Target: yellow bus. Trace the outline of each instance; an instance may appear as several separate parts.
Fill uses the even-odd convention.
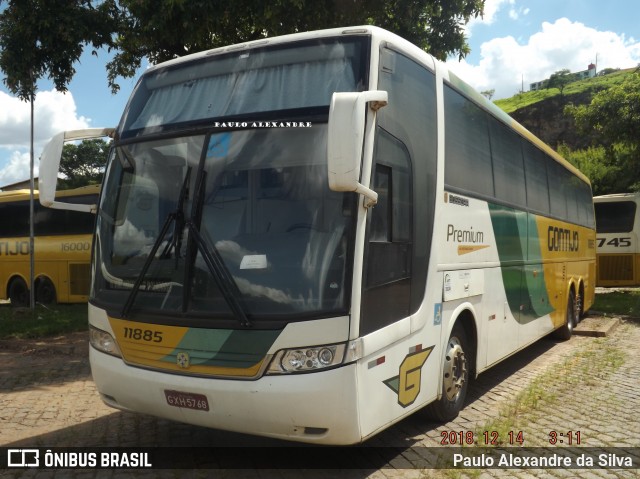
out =
[[[597,234],[597,286],[608,287],[631,287],[640,286],[640,256],[639,241],[640,227],[638,203],[640,199],[640,193],[625,193],[599,196],[594,198]]]
[[[115,132],[97,215],[89,312],[92,375],[102,399],[110,406],[204,426],[311,443],[344,444],[359,443],[422,408],[440,421],[452,420],[463,407],[470,379],[552,331],[568,340],[579,317],[593,303],[595,275],[595,227],[591,187],[586,177],[428,54],[394,34],[375,27],[363,26],[294,34],[204,52],[150,67],[140,79]],[[41,201],[51,205],[62,142],[110,132],[63,132],[52,139],[41,159]]]
[[[87,302],[88,298],[90,278],[90,257],[95,218],[93,214],[74,211],[45,208],[38,201],[38,191],[34,191],[34,253],[35,269],[34,273],[35,301],[43,304]],[[30,295],[30,226],[29,222],[30,198],[30,190],[14,190],[0,193],[0,299],[9,299],[13,306],[28,306]],[[68,203],[83,204],[95,204],[99,194],[99,185],[58,192],[57,196]]]

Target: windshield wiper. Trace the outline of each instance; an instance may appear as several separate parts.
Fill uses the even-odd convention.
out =
[[[121,315],[122,319],[127,317],[134,302],[141,285],[160,246],[168,232],[172,222],[175,221],[174,234],[172,239],[167,245],[162,253],[161,257],[166,257],[169,253],[172,246],[176,247],[176,266],[178,258],[181,241],[182,233],[185,224],[183,211],[185,198],[188,196],[188,187],[191,170],[191,167],[188,167],[176,204],[176,210],[169,213],[165,219],[163,226],[158,237],[154,243],[136,280],[122,309]]]
[[[190,234],[190,238],[194,241],[219,289],[232,312],[240,323],[242,327],[251,327],[252,324],[247,315],[241,301],[241,293],[232,275],[226,266],[223,259],[215,245],[208,241],[200,232],[196,224],[196,219],[200,216],[206,181],[206,172],[203,172],[199,178],[194,197],[194,206],[191,217],[186,224]],[[193,261],[190,261],[186,272],[188,277],[189,267],[193,266]]]
[[[226,302],[243,327],[251,327],[252,323],[248,318],[241,303],[240,298],[241,294],[235,281],[225,265],[223,260],[215,246],[205,240],[193,222],[191,220],[187,222],[187,226],[202,256]]]

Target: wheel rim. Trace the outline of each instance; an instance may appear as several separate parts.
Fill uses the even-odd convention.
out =
[[[567,308],[567,327],[570,332],[572,332],[574,327],[577,322],[576,312],[577,310],[577,306],[575,297],[573,293],[570,294],[569,304]]]
[[[457,337],[453,337],[449,340],[447,353],[445,357],[444,368],[444,377],[443,382],[444,388],[444,392],[448,400],[455,401],[460,394],[466,380],[467,372],[467,363],[464,351]]]
[[[581,318],[582,310],[582,294],[579,293],[576,298],[575,305],[575,320],[576,324],[580,322]]]

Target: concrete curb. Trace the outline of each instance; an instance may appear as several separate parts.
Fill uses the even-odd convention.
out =
[[[606,337],[611,333],[619,326],[621,319],[617,317],[592,316],[588,316],[581,321],[573,330],[573,335],[596,337]]]

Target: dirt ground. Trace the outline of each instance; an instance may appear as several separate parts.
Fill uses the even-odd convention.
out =
[[[83,332],[67,333],[63,335],[39,339],[14,339],[0,340],[0,373],[0,377],[12,374],[15,371],[47,364],[54,358],[66,357],[70,359],[78,359],[87,358],[88,344],[88,331]]]

